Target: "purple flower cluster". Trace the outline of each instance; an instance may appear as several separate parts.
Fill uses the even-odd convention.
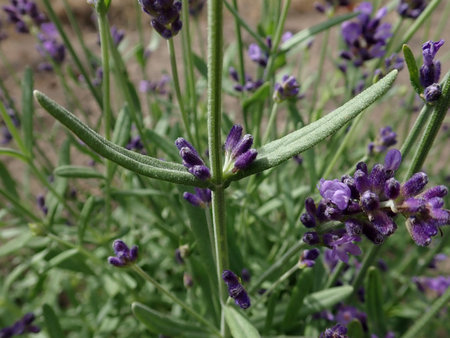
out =
[[[182,5],[180,1],[168,0],[139,0],[143,11],[148,14],[152,17],[151,24],[154,29],[165,39],[169,39],[173,37],[178,34],[182,27],[182,23],[180,19],[180,13]]]
[[[189,0],[189,13],[194,17],[195,17],[199,16],[205,4],[206,0]]]
[[[211,202],[211,190],[207,188],[204,189],[195,187],[195,192],[194,194],[189,192],[184,192],[183,197],[184,199],[194,206],[199,206],[197,207],[205,208],[209,206]]]
[[[117,47],[124,38],[125,36],[125,31],[117,28],[116,26],[112,26],[110,30],[111,35],[114,46],[116,46]]]
[[[138,152],[143,153],[145,152],[143,143],[142,142],[141,138],[138,134],[138,136],[132,137],[129,141],[125,147],[126,149],[131,150]]]
[[[346,22],[342,24],[342,35],[348,49],[339,53],[342,58],[353,62],[355,66],[359,67],[366,61],[376,58],[384,57],[387,40],[392,36],[390,23],[381,23],[381,19],[387,14],[387,8],[383,6],[372,19],[373,5],[369,2],[363,2],[354,10],[360,13],[356,21]]]
[[[384,66],[383,68],[379,68],[374,71],[374,74],[378,79],[383,77],[393,70],[395,69],[399,71],[401,71],[404,67],[404,59],[394,52],[392,55],[384,60]]]
[[[359,320],[365,332],[366,330],[366,333],[368,329],[367,322],[367,317],[366,313],[363,312],[352,306],[348,305],[340,304],[337,311],[335,318],[339,325],[346,326],[352,321],[355,319]]]
[[[420,69],[420,82],[424,89],[424,97],[427,102],[432,102],[437,100],[441,96],[442,92],[439,84],[438,84],[441,72],[441,65],[440,61],[434,59],[437,53],[444,43],[444,40],[441,40],[434,42],[430,40],[423,44],[422,48],[423,56],[423,64]]]
[[[0,330],[0,338],[8,338],[12,337],[16,335],[21,335],[29,333],[40,333],[40,328],[32,323],[35,319],[35,315],[32,313],[27,313],[19,320],[9,327],[6,327]]]
[[[59,42],[59,34],[55,25],[51,22],[47,22],[40,25],[40,31],[38,37],[40,44],[36,46],[40,54],[45,57],[49,57],[51,60],[57,64],[61,64],[65,58],[65,47],[63,43]],[[47,63],[41,64],[41,68],[47,70],[51,70],[52,66]]]
[[[442,296],[445,292],[450,286],[450,276],[439,276],[435,277],[413,277],[413,281],[421,292],[424,292],[428,290],[435,292],[438,296]]]
[[[108,257],[108,262],[112,265],[118,267],[123,267],[135,262],[138,257],[138,247],[134,245],[131,249],[121,240],[115,240],[112,246],[116,255]]]
[[[291,75],[283,75],[281,83],[275,83],[273,98],[275,102],[281,102],[287,100],[296,100],[302,98],[299,94],[300,89],[300,85],[297,81],[295,77]]]
[[[368,150],[369,154],[380,153],[384,152],[386,151],[388,147],[395,145],[397,142],[397,138],[396,140],[397,135],[392,129],[392,127],[388,126],[387,126],[380,129],[376,139],[374,142],[370,142],[368,146]]]
[[[415,19],[424,11],[427,6],[429,1],[427,0],[401,0],[397,9],[398,14],[404,18],[408,18]]]
[[[187,258],[189,254],[189,246],[185,244],[186,245],[181,245],[180,247],[175,250],[175,260],[178,264],[183,265],[185,264],[185,258]]]
[[[397,214],[401,214],[407,219],[406,226],[413,240],[420,246],[425,246],[429,244],[433,236],[437,235],[440,227],[450,224],[450,211],[443,208],[444,204],[443,198],[447,193],[447,188],[443,186],[435,186],[423,192],[428,180],[427,175],[422,172],[416,173],[408,180],[402,184],[394,178],[395,171],[399,168],[401,161],[401,153],[397,150],[392,148],[386,155],[384,164],[375,164],[370,173],[365,162],[358,163],[353,176],[345,175],[339,180],[335,179],[331,181],[321,180],[319,187],[322,200],[316,205],[312,198],[307,198],[305,202],[306,212],[300,216],[301,222],[308,228],[319,227],[323,224],[337,221],[344,224],[344,228],[338,227],[319,236],[317,232],[307,232],[302,239],[310,245],[322,244],[333,250],[332,254],[347,263],[349,253],[355,255],[361,252],[354,242],[360,241],[359,235],[363,234],[370,240],[376,244],[381,244],[385,238],[393,234],[397,227],[394,218]]]
[[[335,326],[331,328],[327,328],[319,337],[320,338],[347,338],[347,328],[344,326],[339,325],[341,324],[336,324]]]
[[[176,147],[177,146],[180,155],[183,161],[183,165],[187,168],[189,172],[201,180],[208,180],[211,176],[210,171],[203,161],[195,148],[187,141],[183,138],[179,137],[175,142]]]
[[[7,105],[6,100],[3,98],[1,90],[0,92],[0,101],[3,103],[7,113],[11,119],[11,120],[16,128],[20,127],[20,121],[12,108]],[[0,143],[4,145],[9,143],[12,139],[12,135],[4,122],[5,121],[1,121],[0,127],[0,131],[2,135],[2,139]]]
[[[159,81],[155,81],[143,80],[139,83],[139,91],[143,93],[154,93],[158,95],[164,95],[168,93],[166,86],[170,81],[170,77],[167,75],[162,75],[161,79]]]
[[[240,282],[238,277],[230,270],[224,270],[222,274],[222,278],[227,286],[229,296],[234,299],[236,304],[243,309],[247,309],[251,305],[249,296]]]
[[[30,0],[10,0],[10,5],[3,6],[3,10],[5,11],[8,16],[9,21],[15,24],[17,32],[22,33],[29,33],[31,27],[27,26],[30,21],[35,25],[39,26],[46,21],[45,15],[41,12],[39,10],[35,2]]]
[[[243,128],[239,125],[234,125],[231,129],[228,135],[224,146],[225,154],[225,159],[223,168],[223,172],[224,176],[226,176],[235,173],[240,170],[243,170],[249,167],[251,163],[255,160],[257,156],[257,152],[255,149],[251,149],[253,143],[253,139],[252,135],[248,134],[242,136]]]
[[[351,5],[352,1],[353,0],[326,0],[326,4],[325,5],[321,3],[316,2],[315,1],[314,6],[317,11],[321,13],[325,13],[326,11],[331,9],[335,7],[347,7]]]
[[[252,77],[250,75],[246,74],[245,75],[245,84],[241,86],[239,76],[235,68],[230,66],[229,71],[230,76],[236,83],[233,87],[235,91],[241,92],[245,91],[249,92],[253,92],[260,87],[263,83],[261,79],[254,81]]]
[[[39,194],[36,199],[37,204],[39,209],[41,210],[44,215],[47,215],[48,213],[48,208],[45,203],[45,196],[43,194]]]

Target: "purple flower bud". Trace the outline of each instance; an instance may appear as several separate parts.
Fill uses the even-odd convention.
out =
[[[237,82],[239,81],[239,78],[237,70],[233,67],[229,67],[229,74],[232,79]],[[231,131],[230,132],[231,134]]]
[[[299,266],[300,268],[309,267],[313,267],[315,264],[315,260],[316,260],[320,253],[319,249],[315,248],[312,249],[303,251],[299,261]]]
[[[359,169],[355,171],[354,177],[355,185],[358,191],[361,193],[365,192],[365,191],[370,189],[371,185],[367,173],[363,172],[363,171]]]
[[[256,159],[257,155],[257,151],[255,149],[251,149],[237,157],[237,158],[235,162],[233,171],[241,170],[245,169],[250,166],[251,163]]]
[[[384,236],[376,229],[371,225],[366,223],[364,223],[363,226],[363,234],[371,241],[376,245],[382,244],[384,241]]]
[[[432,102],[436,101],[441,97],[442,93],[442,91],[440,85],[436,83],[434,83],[425,88],[424,93],[425,100],[428,102]]]
[[[193,279],[191,275],[185,272],[183,275],[183,283],[185,287],[185,288],[189,289],[190,288],[194,285],[194,283]]]
[[[209,168],[204,165],[195,165],[188,169],[189,172],[201,180],[206,180],[210,178],[211,176]]]
[[[400,183],[396,180],[394,178],[390,178],[385,182],[384,193],[389,199],[395,199],[399,196],[400,192]]]
[[[321,242],[318,234],[315,232],[306,232],[303,236],[303,242],[309,245],[315,245]]]
[[[299,97],[299,92],[300,86],[294,76],[284,75],[281,83],[276,83],[273,97],[275,102],[281,102],[285,100],[298,99]]]
[[[428,182],[428,178],[426,174],[422,172],[421,172],[414,174],[410,179],[401,186],[401,195],[405,198],[415,196],[421,192],[424,188]]]
[[[345,221],[345,227],[348,235],[353,236],[358,236],[362,234],[362,227],[363,229],[362,223],[355,219],[347,219],[349,220]]]
[[[448,191],[448,190],[445,186],[441,185],[440,186],[436,186],[431,188],[427,190],[423,193],[422,197],[427,200],[436,197],[440,197],[442,198],[447,195]]]
[[[371,172],[369,176],[369,180],[371,184],[372,189],[378,192],[382,192],[384,188],[384,184],[386,180],[386,171],[383,165],[379,164],[375,164],[373,167]]]
[[[428,1],[424,0],[401,0],[397,9],[397,11],[399,15],[405,18],[407,18],[416,19],[423,11],[426,7],[428,3]]]
[[[251,60],[257,63],[261,66],[264,67],[267,65],[267,61],[268,57],[267,56],[259,46],[258,44],[252,43],[251,45],[250,43],[248,50],[248,54]]]
[[[248,269],[244,268],[243,268],[241,272],[241,277],[243,282],[247,283],[250,282],[251,278],[251,275]]]
[[[300,220],[305,227],[310,228],[311,228],[316,226],[316,222],[314,216],[308,213],[304,213],[300,216]]]
[[[225,269],[222,274],[222,278],[227,286],[229,296],[234,299],[236,304],[243,309],[247,309],[250,305],[250,299],[247,293],[239,281],[238,277],[231,271]]]
[[[333,327],[331,328],[327,328],[323,333],[322,332],[319,338],[344,338],[348,337],[347,334],[347,328],[344,326],[339,325],[341,324],[337,324]]]
[[[373,192],[369,190],[366,190],[361,196],[361,203],[363,208],[367,211],[372,211],[379,208],[379,199],[378,195]]]
[[[242,138],[236,145],[233,150],[231,154],[231,157],[236,159],[238,157],[249,150],[251,147],[253,143],[253,136],[249,134],[245,134]]]
[[[379,232],[384,236],[388,236],[392,234],[396,229],[397,227],[395,223],[393,221],[386,213],[381,211],[374,212],[371,218],[371,221],[373,225],[376,229]]]
[[[418,218],[414,216],[410,216],[406,222],[406,226],[409,232],[411,237],[417,245],[422,246],[428,246],[431,242],[432,238],[431,237],[437,235],[438,229],[434,222],[423,222]]]
[[[402,158],[400,151],[396,149],[392,149],[390,150],[389,150],[385,157],[384,163],[385,169],[391,171],[395,171],[399,168]]]
[[[108,257],[108,262],[116,267],[120,267],[128,265],[133,262],[137,260],[138,256],[138,246],[133,246],[130,251],[128,246],[121,240],[115,240],[112,245],[116,256],[112,256]]]
[[[308,214],[313,215],[316,213],[316,206],[314,201],[311,197],[307,197],[305,201],[305,208]]]

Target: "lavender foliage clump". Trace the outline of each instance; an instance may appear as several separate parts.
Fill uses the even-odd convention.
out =
[[[359,67],[369,60],[383,57],[385,54],[385,47],[389,38],[392,36],[390,23],[382,23],[381,21],[387,13],[387,8],[383,7],[372,17],[373,11],[373,5],[369,2],[363,2],[354,10],[360,12],[356,21],[350,21],[342,23],[342,35],[348,50],[342,51],[340,55],[343,59],[352,61],[355,66]]]
[[[222,278],[225,283],[227,287],[229,296],[235,300],[236,305],[243,309],[249,308],[251,304],[249,296],[240,282],[238,277],[230,270],[224,270],[222,274]]]
[[[151,22],[152,27],[165,39],[169,39],[173,37],[178,34],[182,27],[182,23],[180,17],[180,13],[182,5],[180,1],[168,0],[160,1],[162,0],[139,0],[143,11],[148,14],[152,17]]]
[[[138,257],[138,248],[136,245],[131,247],[131,249],[121,240],[115,240],[112,246],[115,253],[115,256],[108,257],[108,262],[112,265],[116,267],[124,267],[134,263]]]

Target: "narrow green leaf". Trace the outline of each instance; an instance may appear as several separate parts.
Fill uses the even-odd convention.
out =
[[[43,108],[59,121],[68,128],[86,144],[99,154],[125,168],[142,175],[171,182],[202,187],[206,187],[211,186],[209,182],[202,181],[196,178],[192,175],[180,164],[158,160],[149,156],[145,156],[128,150],[110,142],[98,134],[83,123],[75,116],[39,91],[35,91],[34,94],[36,99]]]
[[[373,266],[369,268],[366,283],[366,311],[368,316],[369,324],[371,331],[379,336],[383,336],[386,332],[385,325],[385,318],[383,310],[383,304],[384,304],[380,274],[378,269]]]
[[[69,165],[58,166],[54,171],[54,173],[56,176],[68,178],[84,178],[82,179],[96,178],[105,179],[104,175],[93,168],[81,166]]]
[[[34,83],[33,82],[33,73],[31,68],[27,67],[25,71],[23,80],[22,85],[22,118],[21,120],[22,124],[23,138],[25,147],[27,150],[28,154],[32,154],[33,140],[33,115],[34,111],[33,90]]]
[[[0,113],[6,126],[11,134],[13,138],[20,150],[23,155],[24,153],[27,158],[29,154],[24,144],[20,134],[18,130],[15,126],[4,105],[3,102],[0,102]]]
[[[198,55],[196,53],[192,53],[193,58],[193,62],[195,67],[204,78],[207,79],[208,74],[207,70],[207,66],[205,61]]]
[[[358,319],[353,319],[348,325],[347,327],[348,331],[347,333],[348,337],[357,338],[364,338],[366,337],[361,323]]]
[[[25,231],[25,232],[18,236],[14,238],[13,238],[6,243],[2,243],[0,247],[0,257],[2,257],[13,253],[18,250],[22,249],[26,244],[33,236],[29,231]]]
[[[357,16],[360,13],[354,12],[356,13],[350,13],[340,16],[334,17],[324,22],[309,28],[302,30],[295,34],[288,40],[281,45],[280,48],[281,51],[285,52],[291,49],[297,45],[309,39],[315,35],[332,27]]]
[[[420,95],[423,91],[423,89],[420,83],[419,72],[418,66],[417,66],[415,58],[412,51],[411,50],[408,45],[404,44],[402,49],[405,60],[409,73],[410,77],[410,81],[416,93]]]
[[[0,162],[0,180],[2,181],[3,185],[6,190],[7,191],[16,198],[20,197],[19,196],[16,187],[16,182],[12,177],[8,169],[4,164],[3,162]]]
[[[441,309],[448,305],[450,298],[450,287],[448,287],[445,293],[435,300],[431,307],[427,309],[426,313],[421,313],[416,319],[413,324],[408,330],[401,338],[411,338],[420,337],[419,333],[424,329],[428,327],[430,323],[435,317]]]
[[[313,293],[304,298],[303,305],[300,310],[300,314],[302,318],[303,318],[313,313],[318,312],[331,307],[336,304],[342,301],[352,294],[353,290],[352,286],[346,286],[335,287]]]
[[[290,159],[294,156],[312,147],[333,134],[345,125],[387,92],[393,84],[398,72],[395,69],[379,81],[337,109],[318,120],[281,138],[268,143],[258,150],[258,157],[249,168],[230,177],[229,180],[238,180],[242,178],[268,169],[276,166]]]
[[[130,137],[131,124],[131,120],[128,105],[125,105],[121,111],[120,111],[116,120],[114,129],[112,137],[112,142],[120,146],[125,146],[127,143]]]
[[[20,152],[16,150],[9,148],[4,148],[0,147],[0,155],[10,156],[21,160],[24,162],[27,162],[28,160],[26,156]]]
[[[80,216],[78,222],[77,231],[78,229],[78,241],[80,244],[83,243],[84,235],[87,225],[90,219],[90,217],[95,205],[95,200],[94,196],[89,196],[89,197],[86,201],[81,211]]]
[[[227,323],[233,337],[236,338],[255,338],[260,337],[258,330],[250,323],[246,317],[245,317],[239,312],[231,306],[224,306],[225,317],[226,323]]]
[[[57,266],[61,264],[65,261],[78,254],[78,250],[77,248],[73,248],[62,252],[49,260],[47,269],[50,269]]]
[[[246,110],[252,105],[255,103],[260,102],[266,100],[270,93],[270,84],[271,83],[267,82],[262,85],[248,98],[244,100],[243,105],[243,109]]]
[[[160,135],[156,132],[150,129],[146,129],[147,139],[156,145],[156,148],[160,150],[166,154],[172,160],[176,160],[180,158],[179,153],[173,141],[168,141],[167,139]]]
[[[65,336],[60,324],[59,321],[58,317],[52,308],[48,304],[44,304],[43,307],[43,313],[46,327],[48,334],[50,338],[60,338]]]
[[[141,322],[152,332],[156,334],[161,334],[173,336],[194,337],[210,337],[211,335],[204,327],[196,326],[182,320],[176,319],[152,309],[138,302],[134,302],[131,307],[133,313],[137,319]]]

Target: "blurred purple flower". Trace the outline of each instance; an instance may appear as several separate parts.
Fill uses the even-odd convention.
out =
[[[247,309],[251,305],[249,296],[248,295],[244,288],[239,281],[238,277],[230,270],[224,270],[222,274],[222,278],[225,283],[227,287],[229,296],[234,299],[236,304],[243,309]]]
[[[138,247],[134,245],[131,249],[121,240],[115,240],[112,246],[116,255],[108,257],[108,262],[112,265],[118,267],[123,267],[135,262],[138,257]]]

